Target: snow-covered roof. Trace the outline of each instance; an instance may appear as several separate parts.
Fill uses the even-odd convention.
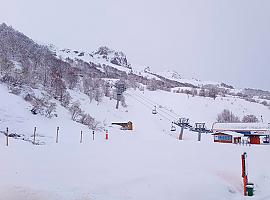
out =
[[[227,134],[228,135],[232,135],[234,137],[242,137],[245,135],[243,134],[232,131],[219,131],[221,132],[217,132],[214,134],[213,135],[220,133]]]
[[[264,132],[269,132],[270,134],[270,124],[268,123],[214,123],[213,126],[213,132],[222,131],[242,131],[259,132],[257,131]]]

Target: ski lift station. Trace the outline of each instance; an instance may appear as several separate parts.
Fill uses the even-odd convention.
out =
[[[247,138],[250,144],[269,144],[270,127],[270,123],[214,123],[212,129],[213,130],[214,142],[229,143],[240,143],[241,139],[245,137]]]
[[[240,133],[229,131],[222,131],[212,134],[214,137],[214,142],[225,143],[232,143],[236,144],[241,143],[242,138],[244,135]]]

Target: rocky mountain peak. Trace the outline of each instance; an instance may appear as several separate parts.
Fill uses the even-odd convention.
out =
[[[109,48],[105,46],[101,46],[103,47],[99,47],[99,49],[93,54],[97,57],[100,57],[107,60],[109,62],[116,65],[121,66],[128,68],[131,68],[129,63],[128,62],[126,55],[122,52],[120,51],[116,51]]]

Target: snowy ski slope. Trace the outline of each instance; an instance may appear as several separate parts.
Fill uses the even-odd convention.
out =
[[[240,156],[245,150],[248,154],[249,180],[255,183],[255,196],[251,199],[260,200],[270,199],[270,163],[268,159],[270,146],[239,146],[231,144],[213,144],[211,135],[203,133],[201,142],[197,142],[197,134],[185,129],[183,141],[177,140],[179,129],[175,132],[170,131],[171,121],[180,117],[190,118],[191,122],[205,122],[209,128],[216,119],[218,113],[227,108],[241,117],[246,114],[253,114],[258,117],[262,115],[265,121],[270,122],[270,113],[267,107],[232,97],[219,97],[215,100],[209,98],[193,97],[181,94],[159,91],[154,92],[129,90],[125,92],[126,100],[128,107],[115,110],[116,101],[105,98],[100,104],[93,102],[89,104],[88,97],[78,92],[71,93],[72,98],[81,102],[82,108],[104,124],[109,133],[109,140],[105,141],[105,131],[96,132],[94,142],[92,138],[92,131],[70,119],[70,114],[61,106],[57,105],[57,117],[50,119],[30,113],[31,106],[20,97],[9,93],[5,86],[0,85],[1,100],[0,119],[0,130],[4,132],[7,126],[12,133],[23,134],[32,141],[33,128],[37,126],[37,139],[45,145],[34,145],[29,142],[10,138],[9,147],[5,146],[7,140],[2,132],[0,136],[0,158],[1,162],[0,173],[0,200],[93,200],[147,200],[151,199],[160,200],[177,200],[181,199],[194,200],[238,200],[245,199],[242,194],[241,163]],[[110,126],[111,122],[126,122],[130,120],[134,123],[134,131],[122,131],[116,126]],[[59,143],[55,144],[56,126],[60,126]],[[158,115],[151,114],[153,105],[157,106]],[[83,130],[83,143],[80,144],[80,130]]]

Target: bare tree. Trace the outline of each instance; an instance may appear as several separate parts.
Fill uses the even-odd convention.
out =
[[[72,68],[71,66],[68,70],[66,75],[65,78],[69,89],[73,89],[75,88],[77,84],[79,79],[78,78],[78,74],[76,72],[76,68]]]
[[[0,61],[0,75],[2,75],[10,73],[14,67],[14,65],[11,61],[6,58],[5,58],[1,60]]]
[[[259,121],[255,115],[249,114],[251,115],[245,115],[242,120],[243,123],[254,123]]]
[[[205,97],[206,96],[205,91],[205,89],[201,89],[199,92],[199,96]]]
[[[78,102],[74,102],[70,108],[69,111],[70,109],[71,114],[71,118],[73,121],[77,121],[79,116],[83,113],[83,112],[80,107],[80,103],[77,101]]]
[[[267,106],[268,106],[268,102],[264,100],[264,101],[261,102],[262,105]]]
[[[218,90],[217,87],[211,87],[209,90],[209,97],[213,98],[215,100],[218,94]]]
[[[196,97],[198,93],[197,90],[198,89],[192,88],[191,93],[194,98],[195,95]]]
[[[150,79],[147,84],[146,87],[148,90],[153,91],[157,90],[158,88],[158,87],[157,83],[155,79]]]
[[[240,121],[239,117],[233,114],[230,110],[224,109],[222,113],[218,114],[217,121],[223,123],[227,123],[240,122]]]

